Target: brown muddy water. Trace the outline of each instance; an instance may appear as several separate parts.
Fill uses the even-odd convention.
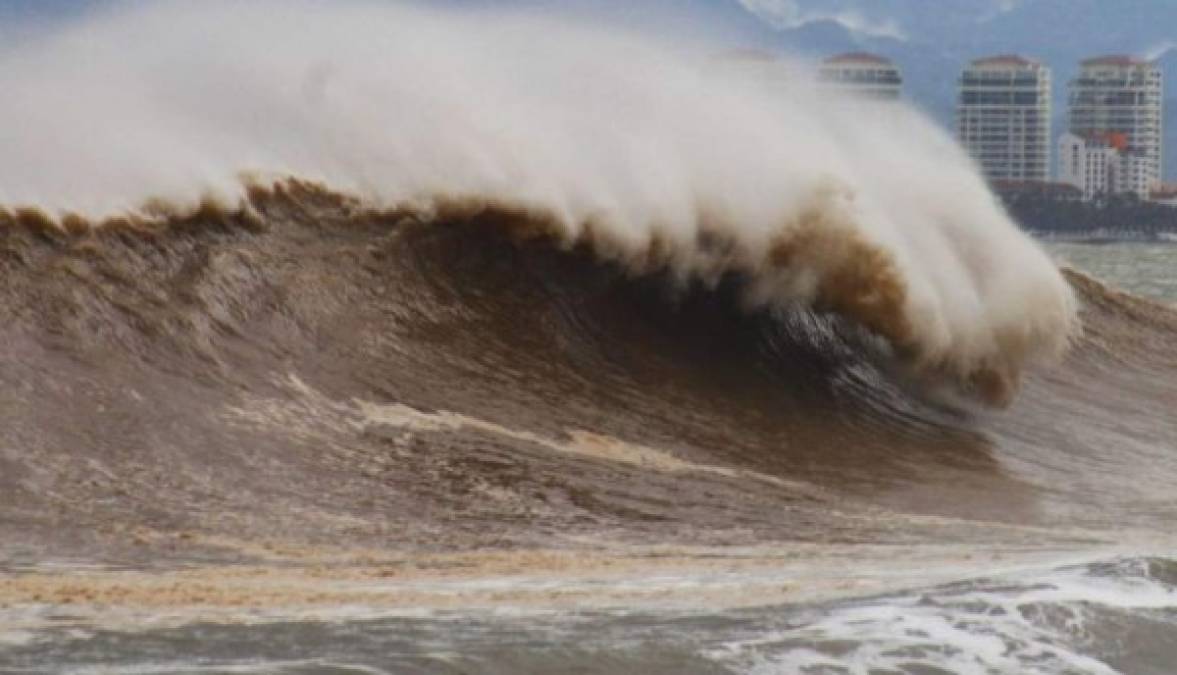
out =
[[[908,373],[886,343],[836,314],[808,308],[748,310],[740,274],[706,286],[617,265],[582,246],[560,246],[492,209],[436,218],[366,211],[339,195],[303,188],[255,194],[250,213],[209,209],[164,223],[56,229],[27,214],[9,215],[0,239],[0,509],[0,673],[462,673],[636,672],[841,673],[1171,673],[1177,606],[1173,529],[1177,472],[1177,318],[1159,275],[1172,274],[1172,248],[1058,245],[1053,252],[1083,270],[1066,273],[1081,302],[1082,333],[1062,364],[1028,370],[1012,406],[996,412]],[[1171,262],[1136,266],[1122,261],[1159,257]]]

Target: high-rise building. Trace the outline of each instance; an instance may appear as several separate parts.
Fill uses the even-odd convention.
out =
[[[820,66],[818,72],[819,82],[838,91],[883,100],[895,100],[901,97],[903,80],[900,69],[889,59],[877,55],[861,52],[852,52],[838,55],[825,59]]]
[[[1110,134],[1122,134],[1125,140],[1123,149],[1119,151],[1121,165],[1120,174],[1113,189],[1118,192],[1132,192],[1146,200],[1151,190],[1161,182],[1163,124],[1162,120],[1163,84],[1161,72],[1155,63],[1127,56],[1106,56],[1082,61],[1080,75],[1070,83],[1069,104],[1069,131],[1082,139],[1105,138]]]
[[[990,181],[1045,182],[1049,179],[1051,150],[1051,74],[1049,68],[1035,61],[1014,55],[1002,55],[975,60],[963,72],[960,79],[957,112],[957,131],[960,142],[981,166],[985,175]]]

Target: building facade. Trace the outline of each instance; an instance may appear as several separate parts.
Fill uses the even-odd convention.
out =
[[[1122,134],[1125,140],[1123,149],[1119,149],[1120,174],[1112,186],[1113,191],[1134,193],[1146,200],[1152,189],[1161,182],[1163,162],[1162,151],[1163,129],[1163,83],[1161,71],[1154,63],[1127,56],[1106,56],[1082,61],[1080,75],[1070,83],[1068,120],[1070,133],[1085,140],[1107,138],[1109,134]]]
[[[884,57],[863,52],[854,52],[834,56],[824,60],[818,68],[818,80],[821,84],[839,92],[880,100],[898,100],[902,95],[903,78],[900,69],[890,60]]]
[[[1085,136],[1072,133],[1065,133],[1060,137],[1058,150],[1060,182],[1071,185],[1080,190],[1085,201],[1100,199],[1117,191],[1117,175],[1119,171],[1120,151],[1126,144],[1123,135],[1101,135],[1089,134]]]
[[[1051,74],[1049,68],[1035,61],[1014,55],[1005,55],[974,60],[960,77],[957,111],[957,132],[959,140],[981,167],[989,181],[1044,182],[1050,179],[1051,156]]]

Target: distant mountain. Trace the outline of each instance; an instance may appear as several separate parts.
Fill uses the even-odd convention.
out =
[[[957,77],[967,62],[982,56],[1014,52],[1040,60],[1052,67],[1054,83],[1055,137],[1065,130],[1067,82],[1077,74],[1079,60],[1095,55],[1122,53],[1159,58],[1167,76],[1167,91],[1172,99],[1167,107],[1166,172],[1170,180],[1177,180],[1177,0],[881,0],[464,0],[484,4],[542,6],[666,32],[704,35],[727,46],[747,46],[817,58],[844,51],[865,50],[888,56],[902,67],[907,97],[949,129],[953,124]]]
[[[794,28],[779,30],[778,35],[782,43],[792,51],[808,55],[822,55],[861,49],[865,43],[891,44],[892,40],[877,40],[858,37],[838,22],[826,19],[809,22]]]
[[[1166,175],[1177,181],[1177,0],[431,0],[437,4],[540,8],[672,34],[702,35],[726,47],[753,47],[816,57],[857,49],[888,55],[903,68],[908,97],[948,127],[952,125],[956,77],[967,62],[980,56],[1013,52],[1040,59],[1054,69],[1056,136],[1063,131],[1067,82],[1075,75],[1080,59],[1109,52],[1158,57],[1165,70],[1169,104],[1167,108]],[[13,18],[58,16],[113,3],[117,0],[0,0],[0,35]]]
[[[1166,89],[1169,99],[1166,111],[1166,173],[1169,180],[1177,179],[1177,3],[1173,0],[938,0],[924,0],[714,0],[720,3],[735,3],[777,29],[779,49],[817,56],[845,51],[849,43],[893,58],[903,69],[909,98],[947,126],[952,126],[956,78],[963,67],[975,57],[1003,53],[1018,53],[1041,60],[1052,67],[1055,86],[1055,136],[1064,131],[1067,82],[1076,75],[1080,59],[1107,53],[1121,53],[1158,58],[1166,74]],[[891,26],[900,36],[887,38],[870,27]]]
[[[84,11],[88,8],[105,4],[114,4],[109,2],[97,2],[93,0],[0,0],[0,29],[7,28],[2,24],[25,18],[44,19],[67,15]]]

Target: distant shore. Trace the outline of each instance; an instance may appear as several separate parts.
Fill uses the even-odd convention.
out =
[[[1038,237],[1055,240],[1101,242],[1107,241],[1177,242],[1177,207],[1153,202],[1141,201],[1131,196],[1115,195],[1091,201],[1082,201],[1066,193],[1028,186],[1018,189],[998,189],[997,194],[1008,212],[1023,229]]]
[[[1066,230],[1068,231],[1042,230],[1027,228],[1027,232],[1038,239],[1055,242],[1096,244],[1115,243],[1135,243],[1168,244],[1177,245],[1177,228],[1171,231],[1142,231],[1125,228],[1100,229],[1085,231]]]

